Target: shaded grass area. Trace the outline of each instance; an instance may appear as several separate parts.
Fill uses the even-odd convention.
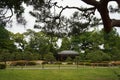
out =
[[[36,69],[34,70],[30,69],[32,70],[26,69],[12,69],[0,70],[0,80],[118,80],[118,77],[114,74],[113,70],[119,73],[120,73],[120,69],[118,68],[111,68],[113,69],[109,68],[80,68],[78,69],[59,69],[61,70],[57,69]]]

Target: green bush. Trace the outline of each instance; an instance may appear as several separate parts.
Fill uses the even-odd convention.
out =
[[[69,65],[73,64],[73,62],[67,62],[68,66]]]
[[[59,65],[57,64],[62,64],[62,62],[54,62],[54,64]]]
[[[106,67],[110,65],[107,63],[91,63],[91,66],[99,66]]]
[[[47,61],[43,61],[42,64],[48,64],[48,62]]]
[[[91,63],[89,62],[79,62],[78,64],[80,65],[91,66]]]
[[[32,66],[33,65],[37,65],[37,63],[30,61],[31,62],[25,61],[15,61],[17,62],[13,62],[9,65],[14,66],[23,66],[27,65]]]
[[[65,61],[67,62],[72,61],[73,61],[71,57],[67,57]]]
[[[31,66],[36,65],[38,64],[34,62],[28,62],[27,65]]]
[[[27,64],[27,62],[25,61],[15,61],[17,62],[13,62],[9,65],[14,66],[23,66]]]
[[[16,62],[16,66],[23,66],[27,64],[27,62],[20,61],[22,62]]]
[[[0,64],[0,69],[6,69],[6,65],[4,64]]]
[[[85,62],[84,65],[89,66],[91,66],[91,63],[89,62]]]

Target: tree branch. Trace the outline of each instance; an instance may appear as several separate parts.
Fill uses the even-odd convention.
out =
[[[66,9],[78,9],[76,10],[86,12],[90,10],[92,15],[93,13],[94,15],[94,13],[96,9],[96,7],[86,8],[73,7],[69,7],[69,6],[64,7],[56,5],[55,4],[56,7],[61,8],[62,8],[62,9],[59,14],[59,15],[55,17],[55,19],[59,19],[59,21],[58,25],[60,25],[61,21],[60,18],[62,14],[62,12]],[[91,12],[91,10],[92,10],[92,11]]]
[[[0,19],[4,21],[5,22],[9,22],[12,16],[13,16],[13,12],[12,8],[7,9],[3,14],[0,14]],[[9,9],[11,12],[12,13],[8,16],[5,16],[7,13]]]
[[[113,28],[115,25],[116,27],[120,27],[120,20],[112,19],[111,21],[113,22],[111,24]]]
[[[84,2],[90,5],[96,6],[100,3],[95,0],[81,0]]]
[[[93,10],[93,13],[96,9],[96,7],[86,8],[73,7],[66,6],[66,7],[63,8],[64,7],[58,7],[63,9],[60,11],[59,16],[60,17],[62,13],[65,9],[78,9],[76,10],[87,12],[85,11]]]

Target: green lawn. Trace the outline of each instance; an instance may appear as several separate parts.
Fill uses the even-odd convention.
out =
[[[0,80],[118,80],[118,78],[113,71],[117,71],[115,72],[120,73],[120,68],[111,68],[113,69],[107,68],[94,68],[90,67],[92,68],[87,68],[71,69],[59,69],[61,70],[57,69],[42,69],[44,70],[40,69],[12,69],[0,70]]]

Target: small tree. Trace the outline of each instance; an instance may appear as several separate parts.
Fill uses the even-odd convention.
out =
[[[53,54],[54,53],[48,52],[50,53],[46,54],[44,58],[45,58],[45,60],[50,62],[51,63],[56,60]]]
[[[28,60],[29,61],[34,59],[34,57],[32,53],[28,51],[25,52],[21,54],[23,54],[23,58],[24,60]]]
[[[111,57],[107,54],[102,51],[98,50],[94,51],[93,51],[87,54],[87,59],[92,61],[93,62],[98,62],[105,61],[109,61]]]
[[[3,61],[5,64],[6,66],[6,63],[9,59],[10,61],[10,54],[8,50],[4,49],[0,50],[0,61]]]
[[[22,53],[20,52],[15,52],[10,55],[12,61],[13,60],[21,60],[22,58]]]
[[[66,62],[70,62],[73,61],[71,57],[67,57]]]

